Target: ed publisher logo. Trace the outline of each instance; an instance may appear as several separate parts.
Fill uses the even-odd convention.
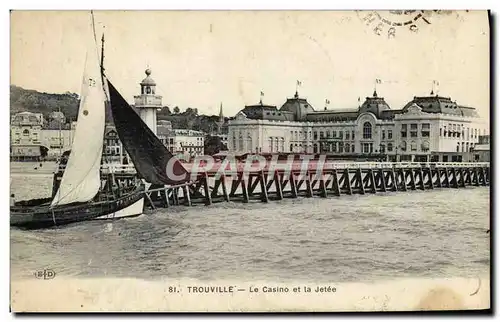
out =
[[[55,277],[56,273],[51,269],[45,269],[43,270],[39,270],[34,273],[35,277],[39,279],[43,279],[45,280],[52,279]]]

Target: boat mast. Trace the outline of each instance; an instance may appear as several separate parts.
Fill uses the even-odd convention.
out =
[[[58,121],[59,133],[58,131],[59,137],[59,157],[61,160],[62,156],[62,147],[63,143],[60,141],[62,141],[61,136],[62,132],[61,125],[62,118]],[[61,110],[59,105],[58,110],[59,113],[58,116],[59,118],[61,115]]]
[[[101,80],[104,93],[106,98],[104,104],[106,109],[110,103],[108,95],[105,84],[105,75],[104,70],[105,72],[104,63],[104,45],[105,41],[104,34],[103,32],[101,39],[101,57],[100,62]],[[119,197],[115,195],[115,185],[116,183],[114,171],[114,165],[111,159],[110,159],[105,162],[108,164],[108,183],[111,178],[111,183],[109,186],[111,190],[111,192],[114,198],[115,198]],[[103,134],[104,136],[106,131],[106,129]]]
[[[105,42],[104,38],[104,34],[103,32],[101,39],[101,59],[100,64],[101,74],[101,78],[103,86],[104,89],[104,79],[105,75],[104,70],[105,72],[104,63],[104,42]],[[106,100],[108,101],[108,99],[106,91],[105,92],[106,96]]]

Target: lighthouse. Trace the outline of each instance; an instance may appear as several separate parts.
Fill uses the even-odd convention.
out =
[[[146,77],[140,83],[141,91],[141,95],[134,96],[135,102],[135,108],[141,118],[156,135],[157,133],[157,110],[162,108],[162,96],[156,94],[156,85],[155,81],[151,78],[151,69],[147,68],[145,71]]]

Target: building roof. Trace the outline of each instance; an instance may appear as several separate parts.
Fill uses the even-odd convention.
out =
[[[307,121],[318,122],[324,122],[322,121],[331,122],[338,122],[355,120],[359,114],[358,110],[342,111],[331,110],[323,111],[317,111],[313,113],[307,114],[306,119]]]
[[[490,149],[490,145],[489,143],[487,144],[476,144],[474,147],[474,151],[489,151]]]
[[[69,123],[65,123],[57,119],[53,119],[44,126],[43,129],[50,130],[60,130],[58,129],[65,130],[70,130],[71,128],[71,124]]]
[[[477,112],[474,108],[463,106],[458,105],[455,101],[452,101],[450,97],[436,95],[434,96],[424,96],[420,97],[416,96],[408,103],[403,107],[403,111],[405,111],[414,103],[421,107],[423,112],[430,113],[440,113],[461,116],[477,117],[479,116]]]
[[[65,118],[65,116],[63,112],[59,111],[54,111],[49,114],[49,117],[54,119],[57,118],[61,118],[61,119]]]
[[[241,112],[249,119],[274,120],[282,120],[284,121],[289,120],[293,120],[293,114],[285,112],[278,110],[276,106],[261,104],[251,105],[246,106]]]
[[[458,105],[448,97],[438,96],[418,97],[416,96],[401,109],[395,110],[391,109],[383,97],[379,97],[375,90],[373,95],[366,98],[362,105],[355,109],[336,109],[320,111],[315,111],[313,107],[304,98],[300,98],[296,91],[294,98],[288,98],[279,110],[274,106],[261,104],[246,106],[241,112],[249,119],[260,119],[292,121],[331,122],[354,121],[361,113],[373,113],[378,119],[385,120],[390,120],[394,119],[395,115],[406,113],[411,106],[415,103],[423,112],[430,113],[438,113],[449,114],[468,117],[480,117],[475,109],[470,107]]]
[[[156,82],[150,76],[152,72],[149,68],[145,70],[146,78],[141,81],[140,85],[144,85],[155,86],[156,84]]]
[[[27,112],[22,112],[15,114],[12,118],[12,123],[28,123],[42,125],[43,121],[43,115],[40,113],[35,113],[29,112],[25,111]]]
[[[295,120],[300,120],[304,118],[309,113],[315,112],[315,110],[311,104],[304,98],[300,98],[298,92],[296,92],[293,98],[287,98],[286,102],[281,106],[280,111],[283,112],[290,112],[294,114],[297,119]]]
[[[168,136],[172,128],[171,124],[165,125],[167,124],[159,124],[158,122],[157,127],[157,135]]]
[[[367,97],[359,109],[359,113],[371,112],[380,119],[389,118],[394,115],[387,111],[391,111],[391,109],[383,97],[379,97],[375,89],[372,97]]]
[[[176,136],[187,136],[200,137],[204,137],[205,135],[205,133],[201,131],[199,131],[188,129],[170,129],[167,134],[164,134],[164,135],[169,137]]]

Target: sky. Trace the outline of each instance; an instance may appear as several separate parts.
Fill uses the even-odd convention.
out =
[[[417,31],[410,31],[409,26],[395,26],[395,37],[388,36],[388,25],[378,20],[365,20],[372,11],[94,11],[97,35],[105,34],[105,66],[108,77],[130,103],[140,90],[139,83],[145,76],[144,71],[148,65],[157,84],[157,94],[163,95],[163,105],[196,108],[203,114],[217,114],[222,102],[225,116],[233,116],[246,105],[258,103],[262,91],[264,103],[279,106],[295,94],[297,79],[302,83],[298,90],[317,110],[323,110],[328,98],[330,110],[357,108],[359,96],[362,100],[373,93],[375,80],[380,79],[382,83],[376,85],[379,96],[383,96],[392,109],[400,109],[415,96],[429,95],[435,81],[440,84],[434,88],[440,95],[450,97],[462,105],[475,107],[484,119],[489,119],[489,27],[487,11],[426,12],[424,16],[429,23],[420,18],[415,23]],[[79,93],[87,44],[86,40],[91,34],[89,11],[12,11],[11,16],[11,84],[44,92],[61,93],[68,91]],[[402,22],[413,19],[417,13],[402,15],[380,10],[379,15],[391,22]],[[381,26],[380,35],[373,31],[379,22]]]

